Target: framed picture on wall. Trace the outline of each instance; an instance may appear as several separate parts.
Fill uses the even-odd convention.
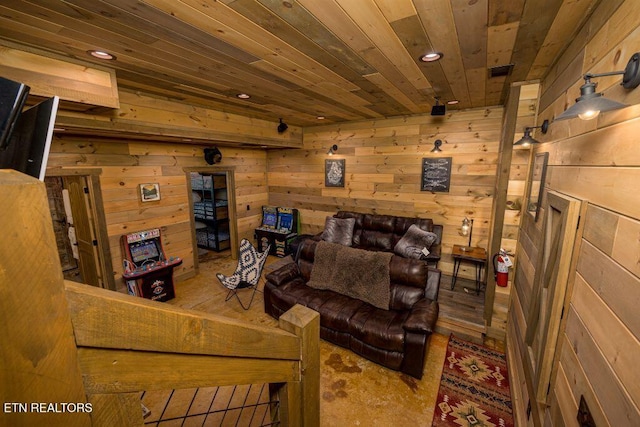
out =
[[[156,201],[160,200],[160,192],[158,183],[148,183],[146,184],[141,184],[140,187],[141,201],[143,202]]]
[[[437,158],[423,158],[422,161],[421,187],[421,191],[444,192],[449,192],[451,177],[452,157],[439,157]]]
[[[345,187],[345,159],[325,159],[325,187]]]

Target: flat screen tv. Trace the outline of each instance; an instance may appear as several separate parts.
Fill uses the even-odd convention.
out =
[[[23,108],[29,92],[30,88],[24,84],[0,77],[0,150],[6,148],[12,133],[16,120]]]
[[[58,96],[48,99],[20,113],[15,121],[12,133],[5,147],[0,150],[0,169],[13,169],[44,181],[44,179],[59,101]]]

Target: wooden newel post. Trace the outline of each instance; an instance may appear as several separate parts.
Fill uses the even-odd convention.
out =
[[[32,177],[10,170],[0,170],[0,222],[3,232],[3,241],[0,245],[0,322],[2,326],[0,330],[0,400],[3,404],[0,414],[0,426],[27,426],[36,425],[59,426],[91,426],[90,408],[87,404],[67,302],[63,286],[63,278],[44,184]]]
[[[279,318],[279,327],[300,337],[301,343],[300,381],[287,383],[279,387],[272,387],[272,393],[278,394],[280,399],[280,420],[283,426],[291,426],[318,427],[320,422],[320,410],[319,406],[320,392],[320,361],[319,346],[320,318],[319,313],[301,305],[296,305]]]

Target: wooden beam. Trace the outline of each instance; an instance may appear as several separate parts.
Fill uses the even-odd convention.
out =
[[[207,355],[164,353],[152,351],[136,351],[115,349],[78,348],[80,368],[84,378],[85,387],[88,393],[110,393],[133,392],[145,390],[160,390],[244,384],[257,384],[273,382],[289,382],[300,381],[299,361],[217,356]],[[158,328],[157,324],[152,326]]]
[[[517,112],[519,104],[520,90],[520,85],[513,85],[510,90],[505,106],[503,118],[502,132],[500,141],[499,164],[494,193],[495,196],[493,200],[492,213],[493,222],[490,229],[488,250],[489,264],[492,256],[500,250],[504,221],[504,214],[506,209],[507,193],[512,156],[513,156],[513,143],[517,119]],[[487,326],[491,325],[496,282],[493,274],[487,274],[487,283],[485,293],[485,309],[484,316]],[[494,268],[489,265],[489,269]]]
[[[71,320],[69,315],[63,287],[63,280],[44,183],[36,179],[12,170],[4,169],[0,172],[0,199],[4,205],[0,212],[0,221],[5,231],[0,251],[3,266],[0,270],[0,320],[3,326],[0,330],[0,358],[2,365],[0,372],[0,401],[7,403],[22,403],[29,406],[21,413],[19,407],[12,407],[11,412],[3,411],[0,424],[11,425],[86,426],[90,424],[89,412],[34,412],[30,402],[55,403],[71,402],[83,404],[87,401],[79,368]]]
[[[302,148],[302,129],[291,125],[284,134],[277,133],[278,122],[254,119],[244,116],[194,106],[179,102],[122,91],[120,95],[120,108],[109,112],[97,114],[85,113],[59,109],[55,125],[66,130],[62,133],[75,134],[129,136],[134,139],[156,139],[193,144],[196,140],[209,143],[221,142],[294,148]]]
[[[113,108],[119,108],[119,99],[115,71],[107,68],[68,59],[63,60],[53,54],[32,50],[27,52],[23,46],[20,50],[13,48],[13,44],[3,41],[0,47],[0,73],[3,77],[18,81],[30,86],[30,94],[43,97],[59,96],[62,101],[70,101],[77,104],[86,104],[87,109],[97,106]]]

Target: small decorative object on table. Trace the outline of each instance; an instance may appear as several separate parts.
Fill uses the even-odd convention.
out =
[[[469,236],[468,245],[466,246],[467,247],[463,246],[460,247],[462,251],[465,251],[473,249],[472,245],[471,244],[472,240],[473,223],[473,219],[470,219],[466,217],[462,220],[461,233],[464,236]]]

